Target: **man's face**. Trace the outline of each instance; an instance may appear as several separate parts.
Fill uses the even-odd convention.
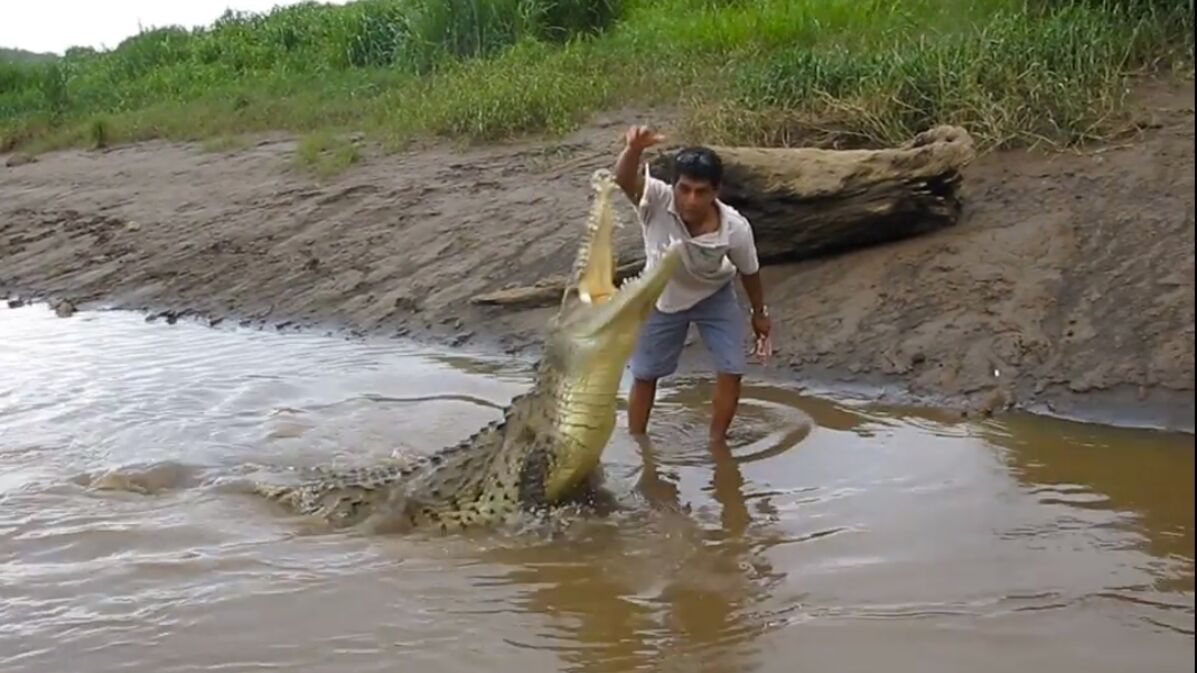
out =
[[[697,225],[702,223],[713,205],[717,196],[715,187],[709,181],[690,178],[685,176],[678,176],[673,188],[675,205],[683,220],[692,225]]]

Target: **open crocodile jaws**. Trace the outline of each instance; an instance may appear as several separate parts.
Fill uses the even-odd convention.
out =
[[[616,224],[613,199],[618,189],[610,172],[602,168],[592,175],[593,201],[584,236],[558,312],[550,320],[543,355],[536,368],[533,387],[506,406],[503,417],[456,444],[408,463],[324,472],[308,482],[289,486],[256,485],[256,493],[288,505],[301,514],[317,516],[338,527],[386,519],[385,527],[459,529],[511,521],[522,512],[537,511],[560,502],[582,488],[599,462],[616,424],[616,398],[623,371],[642,323],[680,262],[677,242],[661,253],[640,276],[614,287],[615,255],[613,237]]]

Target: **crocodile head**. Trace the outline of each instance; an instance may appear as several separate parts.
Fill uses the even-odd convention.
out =
[[[538,386],[550,408],[554,439],[544,480],[545,495],[549,501],[556,501],[595,467],[615,427],[618,390],[641,326],[681,262],[679,242],[664,250],[638,277],[626,280],[617,289],[615,281],[616,256],[613,238],[617,224],[613,201],[619,190],[610,171],[600,169],[593,174],[591,185],[594,191],[587,227],[557,314],[549,321],[544,353],[538,373]]]

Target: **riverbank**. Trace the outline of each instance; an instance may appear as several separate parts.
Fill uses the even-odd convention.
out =
[[[282,329],[320,328],[443,341],[465,348],[534,354],[549,310],[474,305],[472,296],[567,271],[585,214],[589,172],[614,161],[625,124],[649,122],[670,129],[667,117],[626,112],[605,115],[553,142],[527,140],[467,147],[436,145],[392,155],[361,141],[354,163],[338,174],[319,179],[299,166],[300,143],[281,134],[233,147],[155,141],[98,151],[60,150],[0,170],[0,291],[11,297],[59,299]],[[817,261],[766,267],[765,278],[776,327],[777,357],[754,375],[779,376],[834,390],[865,386],[896,400],[921,401],[974,411],[1020,408],[1193,430],[1194,233],[1193,86],[1191,81],[1152,85],[1137,93],[1138,136],[1078,153],[1044,154],[1020,150],[986,153],[965,173],[966,213],[958,226],[926,236]],[[639,247],[636,229],[620,231],[621,250]],[[703,366],[701,344],[694,344],[686,359]]]

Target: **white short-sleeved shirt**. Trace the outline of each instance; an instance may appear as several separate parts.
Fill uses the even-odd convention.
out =
[[[669,313],[685,310],[714,293],[735,276],[737,271],[746,275],[758,272],[759,262],[752,230],[747,219],[731,206],[716,200],[720,213],[720,224],[717,230],[694,238],[690,235],[674,205],[673,191],[669,184],[648,174],[646,169],[644,190],[637,208],[642,229],[647,269],[652,268],[673,240],[685,241],[682,267],[670,282],[657,302],[658,310]]]

